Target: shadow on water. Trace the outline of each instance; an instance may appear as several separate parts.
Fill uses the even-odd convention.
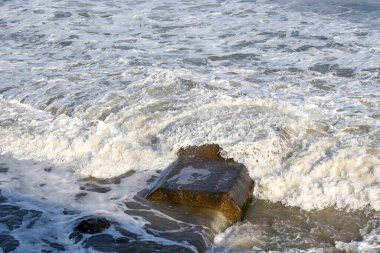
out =
[[[4,196],[0,189],[0,246],[1,252],[23,252],[26,245],[35,244],[37,252],[61,252],[75,249],[79,252],[86,252],[91,248],[100,252],[195,252],[202,252],[210,245],[210,241],[205,242],[206,234],[203,226],[176,220],[172,217],[168,216],[158,211],[149,203],[148,209],[129,209],[126,213],[132,216],[137,220],[143,220],[148,222],[146,226],[142,227],[143,233],[137,233],[135,228],[124,226],[106,216],[110,221],[112,227],[102,232],[93,234],[82,234],[74,230],[76,226],[81,221],[93,216],[77,210],[70,210],[62,208],[63,212],[52,214],[50,208],[46,205],[38,210],[34,210],[16,205],[21,200],[15,200]],[[175,210],[170,211],[171,206],[158,209],[174,214]],[[188,209],[182,215],[194,218]],[[37,202],[34,200],[23,197],[22,202]],[[148,204],[143,201],[135,202],[135,208],[139,203]],[[203,213],[198,212],[198,216],[205,217]],[[204,218],[196,220],[206,223]],[[62,228],[59,223],[67,223]],[[58,220],[52,220],[55,216]]]
[[[144,198],[148,191],[142,191],[131,201],[125,203],[128,209],[124,212],[138,219],[144,219],[149,223],[145,226],[149,234],[167,239],[176,241],[191,245],[195,248],[197,252],[204,252],[211,246],[211,242],[215,234],[225,229],[228,223],[224,216],[219,212],[211,209],[203,208],[191,207],[165,202],[152,202]]]

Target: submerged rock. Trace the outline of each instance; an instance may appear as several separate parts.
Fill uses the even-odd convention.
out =
[[[19,245],[20,244],[18,240],[17,240],[13,237],[9,235],[4,234],[0,234],[0,250],[2,249],[1,253],[2,252],[6,253],[11,252],[13,252]]]
[[[229,221],[234,222],[241,220],[244,212],[252,198],[254,184],[253,180],[249,177],[248,171],[244,165],[236,162],[232,159],[227,159],[220,156],[220,147],[214,144],[199,146],[192,146],[185,148],[181,148],[178,152],[178,158],[168,169],[163,172],[163,175],[156,185],[147,196],[148,199],[158,201],[165,201],[192,206],[215,209],[222,212]]]
[[[76,226],[75,231],[82,233],[92,234],[99,233],[110,227],[110,223],[104,218],[96,217],[93,217],[83,220]]]

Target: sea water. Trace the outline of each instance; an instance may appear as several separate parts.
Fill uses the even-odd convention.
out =
[[[210,252],[259,252],[263,251],[314,252],[379,252],[380,245],[380,2],[376,0],[329,0],[177,1],[155,1],[79,0],[75,1],[3,0],[0,4],[0,159],[0,251],[31,252],[87,252],[81,245],[73,243],[69,236],[78,217],[94,214],[100,214],[115,220],[143,238],[154,240],[144,230],[145,222],[126,215],[124,203],[140,191],[151,186],[150,178],[173,161],[179,147],[217,142],[223,149],[223,155],[246,165],[255,183],[253,208],[259,213],[217,234]],[[85,178],[108,179],[128,175],[119,182],[97,188],[82,183]]]

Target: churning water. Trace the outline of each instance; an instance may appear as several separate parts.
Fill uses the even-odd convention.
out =
[[[0,8],[0,251],[31,252],[86,252],[81,243],[75,243],[68,237],[78,216],[100,213],[115,220],[143,238],[154,240],[144,230],[145,222],[126,215],[124,202],[151,185],[150,178],[174,160],[176,151],[182,146],[217,143],[224,149],[224,155],[245,164],[256,183],[254,194],[257,200],[253,205],[256,215],[217,234],[210,252],[317,251],[379,252],[380,245],[380,2],[376,0],[328,0],[175,1],[74,0],[70,1],[22,0],[1,0]],[[107,180],[122,175],[128,175],[119,182],[99,186],[81,181],[90,177]],[[69,215],[65,210],[75,210],[76,214]]]

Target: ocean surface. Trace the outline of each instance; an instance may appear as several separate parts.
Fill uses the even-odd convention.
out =
[[[152,186],[151,178],[175,159],[177,150],[182,146],[218,143],[223,149],[223,155],[245,164],[256,184],[254,190],[256,215],[216,234],[209,252],[380,252],[380,0],[333,0],[173,1],[82,0],[62,1],[30,0],[0,0],[0,252],[93,252],[69,238],[78,217],[99,214],[116,221],[147,240],[157,240],[144,231],[145,220],[137,220],[127,214],[125,202],[132,199],[138,192]],[[82,180],[88,178],[107,179],[122,176],[119,183],[110,182],[99,188]],[[171,244],[164,240],[157,243]]]

